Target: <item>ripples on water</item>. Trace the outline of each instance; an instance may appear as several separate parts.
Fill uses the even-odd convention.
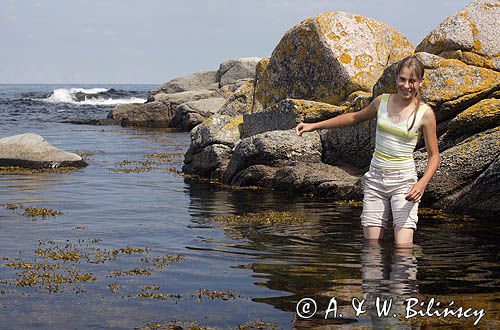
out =
[[[410,326],[397,318],[377,318],[371,303],[376,297],[395,300],[395,311],[406,297],[435,298],[487,310],[480,326],[499,327],[499,301],[498,224],[479,220],[437,220],[421,217],[414,251],[394,250],[388,236],[381,244],[363,245],[359,220],[360,208],[271,191],[237,190],[186,179],[166,168],[181,168],[182,156],[189,144],[189,134],[160,130],[147,130],[67,124],[66,120],[104,118],[111,107],[53,103],[31,100],[48,98],[54,89],[70,87],[41,85],[25,86],[0,86],[1,137],[28,132],[38,133],[56,146],[72,152],[88,153],[88,167],[62,174],[0,175],[0,204],[17,203],[63,211],[64,215],[34,219],[21,215],[22,211],[0,207],[0,316],[0,328],[95,328],[118,329],[149,325],[168,326],[172,320],[185,327],[197,321],[199,325],[226,328],[263,320],[269,329],[274,326],[285,329],[318,327],[328,329],[337,325],[400,329]],[[217,217],[235,214],[261,213],[271,211],[285,211],[303,218],[301,222],[270,225],[216,221]],[[153,160],[144,156],[154,153],[172,154],[163,162],[156,162],[150,172],[126,173],[114,170],[137,167],[139,163],[121,166],[122,161],[143,162]],[[300,319],[295,312],[295,304],[304,297],[314,298],[318,304],[318,314],[312,319]],[[112,86],[122,98],[132,97],[145,98],[153,86]],[[324,312],[332,296],[336,298],[344,318],[324,320]],[[356,318],[349,303],[354,298],[367,298],[366,313]],[[453,328],[468,327],[460,320],[447,318]],[[37,265],[53,265],[53,269],[34,269]],[[167,258],[181,256],[180,261]]]

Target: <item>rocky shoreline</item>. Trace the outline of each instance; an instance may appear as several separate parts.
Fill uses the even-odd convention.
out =
[[[309,133],[300,139],[292,130],[300,121],[313,122],[364,108],[375,96],[396,91],[393,76],[397,62],[406,56],[414,54],[425,64],[425,76],[422,97],[434,109],[437,118],[441,165],[426,191],[422,205],[456,213],[496,217],[500,214],[499,166],[500,162],[500,56],[498,36],[500,32],[500,6],[494,0],[476,0],[459,12],[447,18],[426,36],[416,48],[396,29],[383,23],[362,16],[344,13],[326,13],[306,19],[287,31],[269,58],[232,60],[222,64],[217,72],[203,72],[172,80],[151,93],[148,103],[125,112],[123,106],[117,107],[110,116],[125,125],[162,126],[175,127],[191,131],[191,145],[185,155],[183,171],[236,186],[258,186],[303,193],[310,193],[335,200],[362,198],[362,175],[369,165],[374,146],[375,119],[353,127]],[[419,175],[423,174],[427,162],[424,144],[420,141],[414,154]],[[139,108],[144,110],[143,115],[137,115]]]
[[[109,113],[108,118],[93,123],[140,127],[167,127],[191,132],[191,144],[184,157],[183,173],[212,179],[235,186],[257,186],[310,194],[335,200],[362,199],[362,175],[368,168],[374,147],[376,119],[352,127],[308,133],[301,137],[295,135],[294,128],[299,122],[312,122],[359,110],[380,94],[395,92],[394,71],[398,61],[413,53],[425,65],[425,81],[421,90],[423,99],[436,113],[441,164],[425,193],[421,205],[450,212],[497,218],[500,213],[500,109],[500,22],[500,6],[496,0],[475,0],[461,11],[447,18],[426,36],[416,47],[396,29],[384,23],[365,17],[341,12],[325,13],[304,20],[286,32],[269,58],[245,58],[229,60],[219,65],[218,70],[201,72],[171,80],[151,92],[146,103],[119,105]],[[427,161],[423,140],[419,142],[414,154],[419,176],[423,174]]]

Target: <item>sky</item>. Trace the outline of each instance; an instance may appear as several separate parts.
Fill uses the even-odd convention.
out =
[[[409,1],[377,0],[287,0],[209,0],[205,1],[185,0],[50,0],[46,1],[16,0],[0,0],[0,83],[51,83],[78,84],[89,83],[160,84],[176,77],[187,75],[195,72],[218,69],[220,63],[232,58],[269,56],[285,32],[304,19],[325,12],[341,11],[353,13],[375,19],[395,27],[416,46],[433,29],[447,17],[462,9],[472,1],[456,0],[413,0]]]

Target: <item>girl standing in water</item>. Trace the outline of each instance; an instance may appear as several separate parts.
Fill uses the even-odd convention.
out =
[[[298,135],[319,129],[329,129],[355,125],[377,116],[376,144],[369,170],[364,176],[364,195],[361,219],[365,239],[376,240],[382,238],[392,210],[395,241],[395,245],[412,247],[413,243],[413,236],[418,219],[418,205],[425,189],[439,166],[439,153],[436,132],[436,120],[433,110],[420,100],[419,89],[423,84],[424,66],[416,57],[411,56],[399,61],[396,72],[397,94],[384,94],[377,97],[365,108],[357,112],[348,113],[316,123],[299,123],[295,129]],[[427,166],[423,177],[418,181],[413,157],[413,153],[420,132],[423,132],[428,156]]]

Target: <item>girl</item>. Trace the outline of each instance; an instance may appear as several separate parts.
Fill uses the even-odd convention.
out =
[[[357,112],[348,113],[316,123],[299,123],[296,128],[296,133],[300,136],[305,132],[355,125],[377,116],[376,144],[369,170],[364,176],[364,188],[363,211],[361,217],[365,240],[379,240],[383,235],[392,209],[395,245],[409,247],[413,246],[413,233],[416,228],[418,204],[427,185],[438,168],[439,162],[439,153],[436,132],[436,120],[433,110],[420,99],[419,90],[423,83],[424,65],[415,57],[411,56],[399,61],[396,72],[397,94],[384,94],[377,97],[365,108]],[[427,167],[422,178],[417,181],[413,152],[419,136],[419,132],[423,132],[428,156]]]

